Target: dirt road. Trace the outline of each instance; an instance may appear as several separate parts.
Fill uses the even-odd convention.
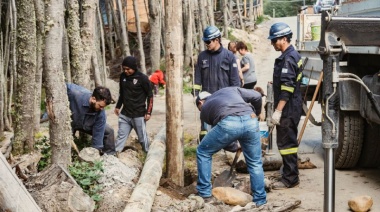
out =
[[[299,155],[303,158],[310,158],[311,162],[315,164],[318,168],[312,169],[300,170],[300,187],[281,191],[273,191],[268,193],[268,201],[288,200],[292,201],[297,200],[301,200],[302,202],[299,208],[295,209],[296,212],[313,211],[323,211],[324,193],[324,151],[321,144],[322,144],[321,128],[308,123],[302,142],[299,148]],[[380,169],[367,170],[361,169],[354,169],[352,170],[336,170],[335,175],[335,211],[339,212],[344,211],[349,211],[348,200],[359,195],[368,195],[372,197],[374,201],[371,211],[380,211]],[[294,32],[293,45],[296,38],[296,17],[290,17],[288,18],[274,19],[267,21],[259,26],[252,34],[252,38],[253,53],[257,70],[258,81],[257,86],[262,87],[266,92],[266,86],[267,82],[272,80],[273,67],[274,59],[280,55],[280,52],[276,52],[272,47],[267,39],[270,25],[275,22],[279,21],[288,23]],[[198,112],[193,103],[193,97],[189,94],[183,95],[184,107],[184,125],[185,133],[196,137],[199,129],[199,117]],[[154,106],[152,118],[147,124],[147,128],[150,134],[155,135],[164,123],[165,117],[165,98],[159,97],[154,99]],[[321,115],[320,104],[315,104],[312,112],[316,119],[320,122]],[[108,119],[117,130],[117,117],[109,111]],[[279,157],[276,145],[274,144],[273,152],[277,154],[275,157]],[[272,172],[265,172],[266,176]],[[303,123],[303,120],[301,120],[300,127]]]

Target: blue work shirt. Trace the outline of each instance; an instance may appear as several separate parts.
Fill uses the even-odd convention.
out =
[[[90,106],[90,99],[93,93],[86,88],[73,84],[66,83],[67,89],[68,98],[70,103],[71,117],[72,121],[71,124],[73,133],[78,130],[92,135],[92,147],[99,149],[103,149],[103,139],[106,126],[106,114],[104,110],[96,111],[91,111]]]
[[[219,90],[214,93],[206,99],[201,109],[201,120],[205,122],[210,125],[214,126],[221,120],[228,116],[239,116],[248,115],[254,113],[258,116],[261,112],[262,102],[262,97],[260,93],[252,89],[248,89],[237,87],[227,87]]]

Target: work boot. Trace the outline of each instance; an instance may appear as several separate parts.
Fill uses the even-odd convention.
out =
[[[212,196],[208,197],[202,197],[205,203],[212,204],[216,202],[217,202],[216,198]]]
[[[281,190],[291,188],[297,187],[299,184],[299,182],[296,183],[290,186],[286,186],[282,181],[279,181],[272,184],[272,189],[275,190]]]

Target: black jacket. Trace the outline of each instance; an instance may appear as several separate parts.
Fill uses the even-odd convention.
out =
[[[132,118],[138,117],[142,117],[146,114],[151,114],[153,105],[153,95],[151,87],[151,83],[146,75],[138,71],[136,71],[133,75],[127,76],[124,72],[120,75],[119,90],[119,98],[115,108],[119,108],[123,107],[120,113],[126,116]]]

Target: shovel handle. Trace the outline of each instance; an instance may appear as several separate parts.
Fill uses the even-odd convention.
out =
[[[234,159],[230,169],[230,175],[232,173],[235,166],[240,155],[242,151],[241,147],[240,149],[239,147],[237,151],[236,151]]]

